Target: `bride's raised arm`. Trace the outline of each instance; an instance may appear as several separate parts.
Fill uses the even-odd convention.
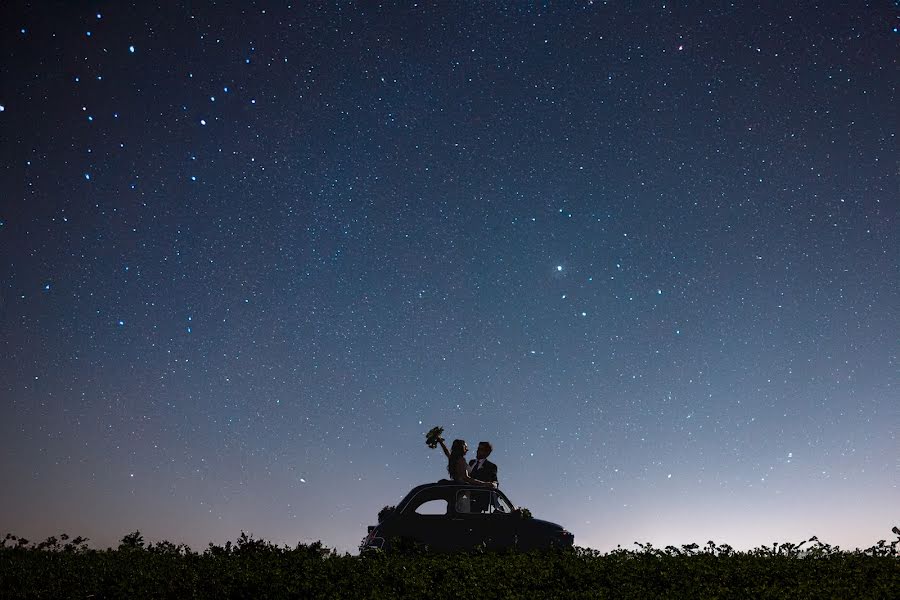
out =
[[[446,457],[449,459],[451,453],[445,444],[443,438],[439,438],[438,441]]]

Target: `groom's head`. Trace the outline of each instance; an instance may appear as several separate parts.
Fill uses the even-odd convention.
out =
[[[476,459],[481,460],[486,459],[492,451],[492,446],[490,442],[483,441],[479,442],[476,453]]]

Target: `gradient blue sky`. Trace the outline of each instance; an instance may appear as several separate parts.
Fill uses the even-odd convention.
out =
[[[423,444],[426,430],[441,424],[450,438],[493,441],[502,489],[518,504],[575,532],[576,544],[605,550],[647,540],[659,545],[714,541],[741,548],[811,537],[854,548],[889,537],[900,507],[898,348],[898,7],[886,1],[843,7],[777,3],[461,3],[297,5],[250,3],[240,10],[199,3],[36,3],[2,7],[4,73],[0,83],[0,417],[3,529],[35,540],[64,531],[112,546],[129,530],[199,548],[247,533],[285,544],[314,540],[353,551],[383,504],[395,504],[413,485],[442,478],[446,461]]]

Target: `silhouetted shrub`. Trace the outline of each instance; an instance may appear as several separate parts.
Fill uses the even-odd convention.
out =
[[[780,598],[815,597],[858,598],[900,598],[900,558],[897,539],[891,543],[881,540],[866,550],[845,551],[814,538],[796,543],[775,543],[743,553],[709,540],[703,548],[694,543],[658,549],[647,543],[636,543],[637,550],[618,549],[607,553],[579,547],[539,553],[488,553],[475,549],[469,553],[433,554],[417,544],[397,542],[398,553],[370,552],[361,557],[337,553],[318,542],[287,547],[254,538],[242,532],[236,542],[221,546],[210,544],[202,553],[165,541],[147,544],[138,530],[123,537],[118,549],[96,550],[88,548],[83,537],[53,536],[36,545],[8,533],[0,543],[0,597],[190,598],[477,597],[694,598],[713,597]]]

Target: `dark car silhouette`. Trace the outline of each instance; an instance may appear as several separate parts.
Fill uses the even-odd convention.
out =
[[[558,524],[523,516],[513,505],[502,491],[444,480],[415,487],[390,511],[376,525],[368,527],[368,534],[361,546],[361,550],[379,548],[389,552],[404,546],[422,545],[433,551],[453,551],[470,549],[479,546],[492,550],[515,549],[523,551],[573,546],[575,536]]]

